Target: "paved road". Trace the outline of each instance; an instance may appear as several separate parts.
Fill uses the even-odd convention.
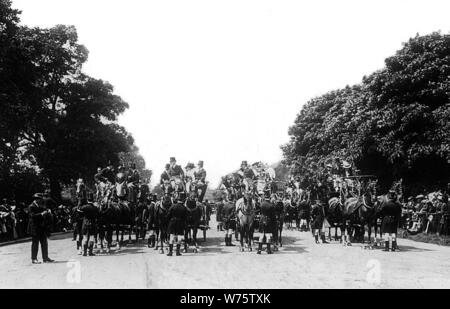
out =
[[[50,255],[58,263],[34,265],[30,263],[30,242],[0,247],[0,288],[411,288],[450,288],[450,248],[431,244],[420,243],[401,239],[399,244],[401,248],[400,252],[391,253],[380,250],[362,250],[359,244],[349,247],[344,247],[337,243],[316,245],[310,233],[284,230],[284,246],[273,255],[258,255],[254,252],[239,252],[238,247],[224,247],[223,234],[213,229],[208,231],[207,241],[201,244],[200,254],[188,253],[180,257],[168,257],[146,247],[144,243],[128,245],[118,252],[90,257],[77,256],[75,245],[68,236],[58,236],[49,241]],[[76,277],[79,264],[80,278]],[[210,226],[215,227],[214,220]]]

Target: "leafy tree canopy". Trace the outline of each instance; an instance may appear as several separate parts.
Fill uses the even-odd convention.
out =
[[[450,174],[450,89],[450,36],[439,33],[433,33],[429,35],[412,37],[395,55],[386,59],[386,67],[364,78],[361,84],[330,92],[311,100],[302,108],[289,132],[291,138],[290,142],[282,147],[286,162],[291,165],[297,162],[298,172],[306,174],[316,174],[323,168],[324,164],[336,157],[352,162],[363,172],[377,175],[386,188],[395,179],[402,178],[416,191],[435,186],[445,186]]]

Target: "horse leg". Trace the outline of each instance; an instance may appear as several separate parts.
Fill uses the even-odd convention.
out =
[[[156,234],[155,241],[155,250],[158,250],[159,244],[158,246],[161,237],[163,236],[160,237],[160,231],[159,226],[157,229],[156,227],[155,234]]]
[[[188,244],[190,229],[188,228],[186,228],[184,234],[184,246],[183,253],[187,253],[188,249]]]
[[[108,226],[106,230],[106,238],[107,246],[106,253],[109,253],[111,249],[112,242],[113,236],[113,230],[111,226]]]
[[[135,227],[136,243],[140,242],[139,241],[141,231],[140,226],[139,224],[135,222],[134,227]]]
[[[247,237],[248,247],[249,251],[252,251],[253,234],[253,230],[251,226],[248,226],[248,230]]]
[[[240,237],[240,251],[243,252],[244,250],[244,236],[245,232],[244,230],[244,226],[240,225],[239,227]]]
[[[278,240],[279,242],[279,246],[282,247],[282,231],[283,227],[282,224],[281,224],[279,232],[279,236]]]
[[[160,243],[161,245],[159,253],[162,254],[164,254],[164,242],[165,238],[164,240],[165,236],[164,233],[161,231]],[[155,250],[159,249],[158,248],[158,246],[157,244]],[[158,244],[158,240],[157,243]]]
[[[198,227],[196,226],[194,226],[192,234],[194,247],[194,253],[198,253],[198,249],[197,238]]]

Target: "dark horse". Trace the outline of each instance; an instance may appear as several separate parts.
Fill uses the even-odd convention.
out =
[[[139,241],[139,238],[145,239],[146,231],[146,222],[148,215],[149,196],[150,192],[149,187],[145,184],[141,184],[139,190],[137,197],[137,203],[134,214],[135,214],[134,219],[134,226],[136,238],[136,241]]]
[[[160,253],[163,254],[164,252],[164,242],[168,242],[169,238],[167,231],[169,222],[167,217],[169,209],[173,203],[170,194],[165,194],[160,202],[159,200],[154,206],[154,210],[150,212],[149,220],[153,220],[156,231],[156,238],[157,236],[155,250],[158,250],[160,242]]]
[[[184,239],[184,251],[186,254],[188,247],[189,239],[189,235],[192,231],[192,244],[194,247],[194,253],[198,253],[198,248],[197,235],[198,229],[202,220],[203,214],[203,208],[201,203],[197,202],[196,195],[196,191],[191,191],[188,198],[186,201],[187,215],[186,221],[186,225]]]
[[[344,224],[343,219],[344,221],[344,204],[341,198],[336,196],[333,196],[328,202],[328,206],[327,215],[326,217],[330,225],[329,232],[329,240],[331,241],[332,240],[331,233],[331,228],[335,227],[335,231],[334,240],[336,241],[338,240],[337,231],[339,229],[341,230],[341,234],[340,241],[342,241],[342,233]]]
[[[376,181],[370,181],[362,194],[358,196],[349,198],[345,200],[343,210],[343,231],[344,239],[343,241],[344,245],[351,245],[351,241],[350,236],[355,228],[357,228],[355,235],[360,237],[360,241],[364,243],[364,238],[365,226],[368,225],[368,236],[369,248],[371,248],[371,232],[375,214],[375,203],[376,195],[375,193]]]
[[[117,188],[112,186],[107,188],[104,196],[100,202],[100,213],[98,221],[100,244],[102,250],[103,248],[103,241],[106,237],[107,247],[107,252],[109,252],[112,245],[112,241],[113,231],[116,230],[116,240],[118,245],[118,249],[120,249],[123,241],[124,232],[127,226],[132,227],[134,219],[132,209],[125,199],[117,196]],[[119,232],[122,231],[121,237],[119,241]],[[131,236],[131,229],[130,234]]]

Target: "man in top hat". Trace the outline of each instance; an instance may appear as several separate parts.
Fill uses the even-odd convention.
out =
[[[194,177],[197,184],[197,186],[201,191],[201,193],[199,197],[199,202],[202,202],[204,198],[206,191],[207,187],[206,178],[206,171],[204,168],[204,163],[201,159],[198,163],[197,168],[194,172]]]
[[[169,173],[173,188],[177,187],[176,186],[176,185],[180,185],[182,187],[182,191],[186,191],[185,185],[184,182],[184,172],[180,165],[177,165],[177,163],[175,157],[170,157],[170,162]]]
[[[28,234],[32,236],[31,254],[32,264],[38,264],[40,263],[37,258],[39,244],[40,242],[41,248],[42,257],[44,263],[49,263],[55,261],[48,257],[48,243],[47,238],[49,234],[49,227],[46,222],[46,217],[50,215],[50,210],[45,208],[43,204],[43,195],[38,193],[33,196],[33,201],[29,207],[29,212],[30,218],[28,228]]]
[[[160,184],[162,187],[165,183],[170,182],[170,176],[169,172],[170,168],[170,164],[166,164],[165,167],[165,168],[160,177]]]
[[[180,192],[176,197],[175,203],[169,208],[167,216],[168,221],[169,247],[169,252],[167,256],[173,256],[173,247],[176,242],[176,255],[179,256],[181,255],[180,249],[181,247],[181,242],[184,237],[186,226],[185,227],[187,216],[187,209],[184,204],[186,199],[186,195],[184,192]]]

